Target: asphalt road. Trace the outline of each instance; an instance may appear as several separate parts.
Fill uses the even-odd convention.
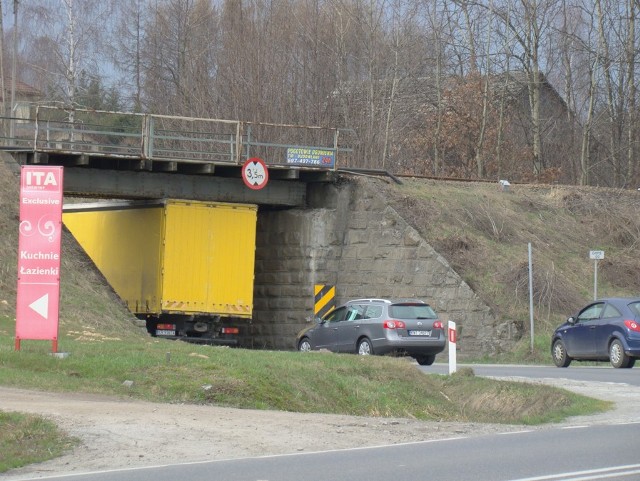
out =
[[[582,366],[577,362],[566,368],[558,368],[554,366],[493,365],[487,364],[476,364],[472,365],[462,364],[457,365],[458,369],[466,366],[471,367],[476,375],[485,377],[502,378],[516,377],[542,379],[548,378],[557,379],[570,379],[576,381],[618,383],[623,383],[635,386],[640,386],[640,369],[636,368],[628,369],[615,369],[607,363],[602,363],[597,366]],[[435,364],[431,366],[422,366],[419,368],[426,373],[449,374],[448,364]]]
[[[472,435],[440,440],[367,448],[205,462],[44,478],[60,481],[228,481],[386,481],[393,479],[408,481],[440,480],[451,481],[544,481],[629,480],[640,479],[640,460],[637,454],[637,440],[640,433],[640,415],[612,424],[588,424],[576,426],[553,426],[493,435]],[[605,365],[594,367],[573,366],[565,369],[535,366],[473,365],[475,375],[499,378],[555,378],[598,383],[610,383],[612,390],[624,385],[640,386],[640,369],[614,369]],[[420,368],[427,373],[449,373],[446,363]]]
[[[604,425],[566,429],[533,430],[499,435],[465,437],[454,439],[371,448],[199,463],[51,478],[60,481],[257,481],[385,481],[393,479],[408,481],[439,480],[454,481],[533,481],[552,480],[575,481],[600,479],[619,480],[640,479],[640,465],[638,461],[636,444],[640,426],[640,422],[621,425]]]

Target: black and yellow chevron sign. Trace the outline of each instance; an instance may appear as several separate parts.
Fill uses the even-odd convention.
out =
[[[314,312],[316,317],[322,317],[331,311],[336,307],[335,290],[335,286],[322,284],[315,284],[315,297]]]

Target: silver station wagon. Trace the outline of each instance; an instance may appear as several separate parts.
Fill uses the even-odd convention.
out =
[[[340,353],[354,353],[362,355],[382,355],[391,353],[411,356],[421,365],[431,365],[435,360],[436,355],[444,350],[446,345],[446,338],[443,325],[434,310],[425,302],[418,300],[410,300],[394,301],[386,299],[356,299],[336,308],[323,318],[316,318],[315,323],[299,332],[296,339],[297,349],[303,352],[322,349]]]

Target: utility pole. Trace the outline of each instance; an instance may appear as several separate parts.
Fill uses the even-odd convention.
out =
[[[6,92],[5,85],[4,62],[4,54],[3,56],[4,48],[4,19],[2,9],[2,3],[0,0],[0,91],[2,96],[2,100],[0,104],[0,110],[2,117],[6,117]],[[2,127],[2,131],[3,137],[5,132],[5,121],[3,118]]]

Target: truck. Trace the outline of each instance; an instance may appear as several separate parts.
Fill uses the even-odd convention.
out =
[[[151,336],[204,343],[237,346],[252,318],[257,210],[257,205],[164,199],[148,201],[113,201],[67,204],[63,206],[63,222],[117,294],[136,317],[145,321],[147,330]]]

